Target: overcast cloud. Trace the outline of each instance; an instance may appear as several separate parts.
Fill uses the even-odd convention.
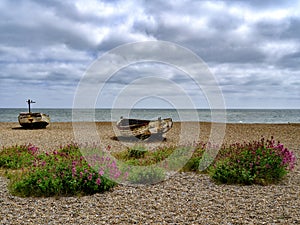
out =
[[[88,68],[95,60],[106,52],[122,44],[140,41],[160,40],[173,42],[189,49],[198,55],[207,65],[214,75],[223,93],[227,108],[300,108],[300,2],[291,0],[257,0],[241,1],[237,0],[217,1],[130,1],[67,0],[63,1],[53,0],[1,0],[0,8],[0,107],[26,107],[25,99],[32,98],[38,102],[37,107],[72,107],[76,87]],[[147,84],[135,80],[151,76],[156,77],[151,85],[154,95],[165,96],[177,96],[180,92],[173,88],[164,88],[167,82],[160,82],[160,77],[181,87],[193,100],[198,108],[209,107],[203,93],[193,83],[187,74],[168,65],[154,64],[137,64],[119,71],[108,80],[97,102],[97,107],[111,107],[117,95],[129,85],[142,96]],[[157,108],[158,106],[147,99],[144,106]]]

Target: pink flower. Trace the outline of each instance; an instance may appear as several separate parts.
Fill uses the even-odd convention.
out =
[[[73,167],[72,170],[72,177],[75,177],[76,175],[76,167]]]
[[[102,176],[104,175],[104,171],[102,170],[103,169],[99,170],[99,175]]]
[[[109,150],[110,152],[111,147],[109,144],[107,147],[108,152]]]
[[[98,186],[101,184],[101,179],[99,178],[97,178],[96,183]]]
[[[118,173],[117,171],[114,175],[114,178],[117,179],[120,177],[121,173],[119,170]]]
[[[116,162],[114,161],[112,161],[111,166],[112,168],[116,168]]]
[[[38,147],[31,145],[28,147],[28,151],[32,154],[34,154],[38,152]]]

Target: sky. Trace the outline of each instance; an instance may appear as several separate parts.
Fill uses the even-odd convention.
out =
[[[192,1],[188,0],[156,1],[127,0],[122,1],[74,0],[0,0],[0,108],[18,108],[26,107],[26,101],[29,97],[37,102],[33,107],[44,108],[72,108],[80,83],[95,63],[112,50],[125,44],[152,41],[163,41],[186,48],[198,56],[209,70],[222,94],[225,108],[300,108],[300,2],[292,0],[264,0]],[[98,79],[96,88],[103,87],[99,92],[94,104],[96,108],[105,108],[116,107],[115,102],[122,102],[122,107],[133,107],[159,108],[185,106],[186,98],[190,98],[195,108],[209,108],[211,104],[204,89],[196,85],[192,77],[175,66],[159,62],[140,62],[120,69],[114,74],[107,75],[108,79]],[[189,60],[183,61],[188,67]],[[84,95],[89,96],[89,89]],[[166,57],[173,56],[166,53]]]

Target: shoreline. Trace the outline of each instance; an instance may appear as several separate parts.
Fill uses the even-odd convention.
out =
[[[218,125],[220,126],[220,130],[225,129],[225,134],[223,140],[223,144],[230,144],[247,141],[260,140],[262,136],[267,139],[268,139],[272,136],[292,150],[300,150],[300,123],[271,124],[267,123],[263,124],[259,123],[248,124],[240,123],[226,123],[194,122],[174,122],[173,127],[166,135],[167,141],[159,143],[148,143],[151,145],[174,145],[179,144],[179,138],[182,141],[192,135],[197,134],[199,141],[208,142],[211,134],[211,128],[213,123],[215,129],[214,132],[218,132]],[[114,138],[119,135],[115,122],[73,122],[52,122],[44,129],[24,129],[16,122],[0,122],[0,146],[6,146],[18,144],[26,144],[30,143],[42,148],[52,148],[73,142],[77,142],[75,137],[74,132],[84,135],[92,131],[86,130],[90,125],[95,126],[97,134],[93,135],[95,140],[91,140],[91,142],[96,142],[100,141],[103,145],[110,145],[115,148],[116,151],[124,148],[128,143],[121,143]],[[147,141],[143,143],[147,145]],[[140,144],[144,142],[137,142]]]
[[[253,124],[260,125],[279,125],[283,124],[288,125],[288,124],[295,125],[300,125],[300,122],[274,122],[276,123],[270,122],[263,122],[265,123],[259,122],[217,122],[199,121],[178,121],[174,121],[173,119],[173,123],[206,123],[211,124],[211,123],[230,124],[236,124],[253,125]],[[50,125],[51,124],[55,124],[60,123],[64,124],[65,123],[116,123],[119,121],[117,120],[115,121],[74,121],[76,122],[68,121],[51,121]],[[13,124],[17,124],[17,126],[20,126],[18,122],[16,121],[0,121],[0,125],[2,123]]]

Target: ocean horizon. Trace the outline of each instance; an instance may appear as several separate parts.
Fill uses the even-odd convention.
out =
[[[239,123],[300,123],[300,109],[232,109],[220,110],[200,109],[143,109],[139,108],[129,109],[107,109],[99,108],[90,110],[90,109],[55,108],[54,108],[34,108],[32,112],[41,112],[49,115],[51,119],[51,122],[61,122],[84,121],[109,122],[116,122],[121,116],[129,118],[148,119],[167,118],[171,117],[174,122],[185,121],[216,122]],[[18,116],[20,112],[27,112],[28,108],[0,108],[0,122],[18,122]],[[72,109],[75,112],[72,118]]]

